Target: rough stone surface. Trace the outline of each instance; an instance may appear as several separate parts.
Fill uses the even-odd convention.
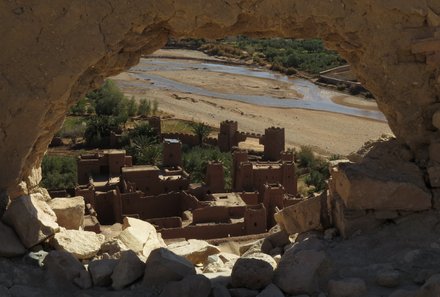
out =
[[[276,286],[273,284],[269,284],[261,293],[256,296],[259,297],[284,297],[284,295],[282,291]]]
[[[276,263],[274,259],[269,256],[265,254],[259,253],[261,254],[253,254],[246,257],[243,257],[237,260],[232,270],[231,278],[232,280],[232,286],[238,288],[247,288],[253,290],[259,290],[264,288],[272,282],[273,274]]]
[[[179,256],[168,250],[164,248],[160,248],[151,252],[149,257],[146,262],[146,266],[144,275],[143,284],[148,287],[149,286],[154,286],[162,284],[171,281],[179,281],[188,275],[192,275],[196,274],[196,271],[194,265],[183,257]]]
[[[99,251],[101,247],[105,240],[104,235],[94,233],[94,232],[75,230],[63,230],[56,234],[50,241],[51,244],[55,249],[69,252],[77,258],[82,260],[85,259],[90,259],[94,257]]]
[[[128,6],[122,2],[113,0],[88,6],[86,15],[81,2],[59,1],[54,7],[52,1],[18,4],[14,2],[3,2],[1,12],[3,44],[7,45],[0,58],[1,78],[1,97],[5,99],[1,110],[0,163],[4,167],[0,174],[0,188],[7,187],[10,192],[22,181],[26,181],[32,170],[40,164],[44,153],[54,134],[61,127],[66,110],[87,92],[101,83],[103,78],[118,73],[137,63],[141,53],[150,53],[166,44],[168,37],[218,38],[240,34],[257,35],[261,37],[316,37],[324,39],[328,47],[337,50],[351,65],[357,77],[376,97],[379,107],[385,114],[393,131],[401,142],[406,143],[419,159],[423,159],[429,143],[436,138],[438,132],[432,119],[440,107],[436,103],[440,83],[436,65],[429,65],[428,55],[433,51],[416,41],[425,38],[434,38],[434,27],[440,11],[436,1],[424,0],[391,1],[375,1],[343,0],[338,2],[298,0],[293,3],[289,0],[255,2],[251,0],[227,2],[219,0],[211,0],[208,5],[188,0],[180,1],[151,1],[136,0]]]
[[[168,249],[176,254],[185,258],[194,264],[204,263],[210,255],[218,254],[221,252],[220,249],[206,242],[206,241],[191,239],[187,241],[183,241],[175,243],[168,245]]]
[[[152,250],[165,246],[165,244],[161,238],[157,233],[155,227],[148,222],[133,218],[125,217],[123,223],[123,230],[117,238],[124,243],[126,247],[132,250],[137,253],[141,253],[147,258]]]
[[[17,236],[13,229],[6,225],[0,222],[0,257],[13,257],[22,255],[26,253],[26,249],[25,248]]]
[[[55,280],[66,280],[72,283],[75,279],[80,277],[82,272],[85,271],[84,266],[72,255],[64,251],[52,251],[46,257],[43,263],[46,270],[53,276]]]
[[[362,297],[367,292],[367,288],[365,283],[362,279],[354,278],[348,278],[350,279],[336,280],[331,280],[328,285],[328,289],[330,297]]]
[[[284,292],[292,295],[307,294],[313,294],[317,289],[317,275],[321,265],[327,257],[323,251],[307,250],[302,250],[296,253],[293,249],[287,251],[282,257],[275,272],[274,279],[274,284],[278,286]]]
[[[69,229],[77,230],[82,227],[84,222],[85,203],[83,197],[77,196],[79,197],[65,198],[56,198],[52,200],[48,203],[57,216],[57,223],[62,227]]]
[[[111,276],[115,268],[118,263],[118,260],[112,259],[105,259],[103,260],[99,260],[93,261],[89,263],[88,267],[94,286],[111,286],[112,282]]]
[[[305,200],[301,202],[283,209],[279,212],[274,215],[276,221],[281,227],[285,231],[290,234],[301,233],[316,229],[318,229],[321,225],[321,198],[317,196]]]
[[[418,211],[431,208],[431,194],[425,184],[421,170],[415,164],[408,162],[403,162],[402,160],[380,159],[380,161],[374,161],[366,161],[360,164],[341,163],[332,169],[332,177],[335,183],[337,192],[343,200],[345,205],[349,209],[401,210]]]
[[[118,263],[115,267],[111,276],[112,282],[112,287],[117,290],[123,289],[125,287],[131,284],[142,277],[145,267],[145,265],[133,251],[123,251],[120,259]]]
[[[256,297],[259,293],[259,291],[257,290],[252,290],[244,288],[231,288],[233,289],[229,289],[230,295],[233,297]]]
[[[209,280],[205,276],[201,275],[188,275],[183,280],[176,282],[171,282],[166,285],[161,293],[160,297],[169,297],[173,296],[186,297],[209,297],[211,290],[211,284]]]
[[[46,203],[32,195],[30,196],[21,196],[13,200],[2,218],[4,222],[13,227],[22,242],[27,249],[41,242],[47,238],[55,234],[60,228],[56,222],[56,215]]]
[[[228,289],[224,286],[213,286],[211,293],[212,297],[231,297],[231,295]]]
[[[431,276],[421,288],[419,294],[416,296],[421,297],[430,297],[439,296],[440,294],[440,274],[436,274],[436,275]]]
[[[382,270],[377,273],[377,277],[376,281],[378,285],[385,287],[393,288],[399,286],[400,282],[400,272],[395,270]]]

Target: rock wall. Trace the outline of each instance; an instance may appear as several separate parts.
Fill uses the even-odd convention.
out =
[[[38,167],[52,137],[62,124],[67,108],[88,91],[98,86],[105,77],[116,74],[136,64],[142,52],[148,54],[164,46],[169,37],[194,37],[219,38],[230,35],[244,34],[262,37],[295,37],[299,38],[318,37],[324,39],[329,48],[335,49],[350,63],[362,83],[374,93],[398,140],[408,145],[422,167],[427,166],[429,157],[428,148],[431,143],[440,142],[439,125],[432,117],[440,108],[439,98],[440,84],[439,68],[440,54],[440,2],[436,0],[193,0],[94,0],[56,0],[19,0],[0,2],[0,35],[3,39],[0,57],[0,95],[2,99],[0,111],[0,188],[7,188],[12,197],[23,191],[30,191],[39,181]]]

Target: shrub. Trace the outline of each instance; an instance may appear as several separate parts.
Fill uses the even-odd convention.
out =
[[[144,116],[148,116],[150,114],[151,110],[151,104],[149,100],[145,99],[141,99],[138,106],[138,115]]]
[[[111,132],[120,133],[122,129],[122,125],[126,122],[123,121],[125,120],[118,117],[110,116],[92,116],[87,120],[87,124],[86,129],[84,133],[84,137],[87,145],[91,147],[98,147],[100,148],[108,146],[108,137],[110,136]]]
[[[225,187],[227,191],[232,189],[232,155],[229,153],[223,153],[216,147],[195,147],[189,150],[184,151],[183,158],[183,163],[185,170],[189,173],[191,178],[191,182],[195,183],[199,183],[204,181],[206,172],[207,164],[211,161],[220,161],[223,163],[225,175]]]
[[[76,186],[77,182],[77,166],[75,158],[71,157],[54,156],[50,156],[46,155],[43,159],[42,166],[42,178],[41,185],[49,190],[60,189],[72,188]]]
[[[138,105],[134,97],[132,97],[132,98],[128,100],[127,106],[127,110],[128,116],[132,117],[136,115],[138,110]]]
[[[92,92],[87,95],[87,97],[92,103],[94,107],[96,114],[102,116],[113,116],[118,117],[126,121],[128,117],[128,113],[129,99],[126,98],[114,82],[110,80],[106,80],[103,86],[99,89]]]
[[[194,122],[193,121],[190,125],[193,132],[198,138],[199,142],[199,144],[203,144],[211,132],[213,128],[204,123]]]

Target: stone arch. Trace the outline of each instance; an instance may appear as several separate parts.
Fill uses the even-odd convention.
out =
[[[61,127],[67,108],[89,90],[99,85],[105,77],[116,74],[136,64],[142,53],[150,53],[164,45],[169,37],[195,37],[216,38],[240,34],[264,37],[318,37],[323,39],[329,48],[337,50],[351,64],[362,83],[373,92],[393,131],[401,142],[408,145],[423,166],[428,160],[428,145],[440,140],[439,133],[432,120],[434,113],[439,109],[440,79],[439,72],[440,50],[440,3],[435,0],[407,0],[403,1],[361,0],[162,0],[99,0],[93,1],[45,0],[25,1],[20,0],[0,2],[2,49],[0,57],[0,93],[2,98],[0,112],[0,188],[8,188],[12,196],[24,187],[32,187],[39,180],[31,178],[33,169],[38,166],[52,136]],[[25,180],[18,189],[17,184]]]

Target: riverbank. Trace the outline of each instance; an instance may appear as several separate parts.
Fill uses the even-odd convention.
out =
[[[357,117],[328,112],[291,108],[277,108],[261,106],[237,101],[221,99],[215,97],[180,91],[169,88],[155,86],[152,82],[139,77],[139,68],[134,69],[113,78],[122,89],[126,95],[153,100],[158,100],[162,111],[182,119],[200,121],[216,127],[221,121],[228,120],[238,121],[240,130],[257,133],[263,133],[265,128],[272,126],[278,126],[286,128],[286,142],[288,146],[310,145],[319,153],[345,155],[357,149],[366,141],[377,138],[384,134],[390,134],[391,132],[387,124],[383,122]],[[203,77],[204,84],[215,86],[226,93],[234,88],[246,93],[240,85],[241,81],[241,75],[234,79],[230,79],[227,84],[218,83],[218,74],[213,72],[200,69],[193,69],[186,67],[185,73],[179,73],[180,78],[187,74],[194,77]],[[153,54],[158,56],[171,55],[175,57],[179,55],[186,58],[212,59],[200,52],[184,50],[162,50]],[[247,83],[252,80],[252,85],[260,86],[262,81],[254,77],[247,77]],[[278,91],[296,91],[287,89],[282,85],[273,85],[280,88]],[[191,60],[178,60],[177,64],[191,64]],[[266,88],[261,88],[258,93],[264,96]],[[200,80],[193,83],[200,85]],[[147,72],[151,74],[155,70]]]

